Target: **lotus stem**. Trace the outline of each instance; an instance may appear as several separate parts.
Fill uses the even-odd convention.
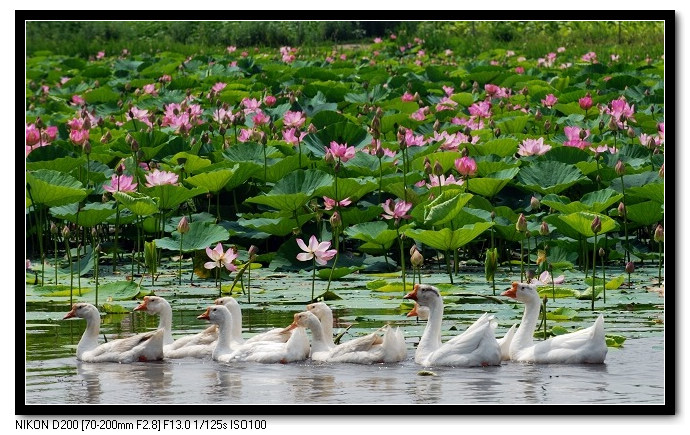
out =
[[[450,283],[453,284],[453,279],[450,266],[450,261],[449,250],[446,250],[444,255],[446,263],[446,267],[448,275],[449,275]]]
[[[179,249],[180,253],[178,267],[179,274],[178,272],[179,278],[178,284],[181,285],[182,269],[182,248],[183,238],[184,234],[180,233],[180,247]]]
[[[396,224],[396,231],[400,249],[401,265],[401,272],[403,287],[403,293],[406,293],[406,277],[404,247],[404,242],[400,236],[399,229]]]
[[[251,303],[251,292],[250,288],[251,282],[251,258],[248,259],[247,268],[248,280],[247,289],[248,303]]]
[[[659,251],[658,270],[658,280],[659,286],[661,286],[662,280],[662,256],[663,252],[662,247],[662,242],[658,242],[659,247]]]
[[[606,304],[606,288],[605,269],[604,256],[600,256],[601,258],[602,270],[603,288],[603,303]]]
[[[520,245],[521,249],[520,252],[521,272],[521,282],[524,282],[525,278],[524,263],[524,239],[521,239],[521,243]]]
[[[338,229],[337,227],[333,227],[333,238],[335,242],[335,248],[336,252],[335,256],[333,260],[333,264],[330,272],[326,291],[329,291],[334,271],[335,270],[339,255],[339,238]]]
[[[55,265],[54,269],[55,273],[55,283],[57,286],[58,282],[58,237],[56,233],[54,236],[54,245]]]
[[[623,217],[624,228],[625,242],[625,249],[624,264],[630,261],[629,242],[628,238],[627,217],[627,210],[624,209],[627,205],[623,179],[623,175],[621,175],[621,185],[623,197],[624,210]]]
[[[311,301],[314,301],[314,290],[315,282],[316,262],[316,257],[314,257],[312,262],[313,262],[312,281],[311,297]]]
[[[113,273],[116,273],[117,259],[118,240],[119,236],[119,229],[120,215],[119,204],[116,203],[116,215],[115,232],[114,236],[113,259]],[[119,177],[118,182],[119,184]]]
[[[69,241],[68,237],[64,237],[65,246],[68,259],[70,266],[70,307],[73,303],[73,266],[70,247],[69,245]]]
[[[382,159],[383,158],[379,157],[379,180],[378,199],[378,205],[382,203],[381,195],[382,197]]]

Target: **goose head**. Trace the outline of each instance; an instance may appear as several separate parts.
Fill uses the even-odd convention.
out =
[[[322,319],[327,312],[331,311],[329,307],[323,302],[315,302],[317,303],[308,304],[307,306],[307,310],[312,313],[316,315],[317,318]]]
[[[424,284],[415,284],[413,291],[407,294],[402,298],[406,299],[410,299],[416,301],[420,306],[426,307],[442,302],[441,296],[439,290],[435,287],[430,285]]]
[[[287,328],[292,329],[299,327],[309,328],[311,329],[320,327],[320,322],[316,315],[310,311],[304,311],[293,315],[294,320],[292,324]]]
[[[84,318],[99,317],[99,313],[97,308],[93,305],[88,303],[77,303],[72,306],[72,308],[63,318],[63,320],[75,317]]]
[[[158,296],[145,296],[141,304],[134,308],[134,311],[145,311],[152,314],[159,314],[165,310],[165,309],[170,307],[169,303],[163,298]]]
[[[223,305],[212,305],[207,308],[205,312],[198,316],[196,319],[207,320],[211,323],[216,324],[220,324],[224,322],[228,321],[231,315],[228,309]]]
[[[500,294],[503,296],[507,296],[511,298],[515,299],[524,303],[538,301],[540,300],[536,284],[532,284],[513,282],[511,288]]]
[[[410,317],[416,317],[420,320],[428,320],[429,314],[429,308],[425,306],[421,306],[418,302],[415,302],[414,306],[410,312],[405,316]]]
[[[222,305],[227,307],[232,305],[235,306],[239,306],[239,304],[235,298],[228,296],[224,296],[226,297],[222,297],[215,299],[214,304],[217,305]]]

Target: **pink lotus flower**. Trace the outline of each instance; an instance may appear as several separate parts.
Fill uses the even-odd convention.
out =
[[[162,76],[158,79],[161,82],[170,82],[172,81],[172,77],[169,75],[166,74]]]
[[[377,44],[382,42],[382,39],[379,37],[375,37],[377,38],[374,38],[373,42]]]
[[[520,74],[524,74],[525,70],[524,67],[520,66],[517,66],[515,69],[515,73]]]
[[[27,124],[26,127],[26,145],[31,146],[35,145],[40,142],[41,136],[38,128],[33,124]]]
[[[557,50],[558,53],[562,53],[566,50],[565,47],[561,46],[562,47],[558,47]]]
[[[436,106],[436,110],[437,112],[445,110],[454,110],[454,109],[458,104],[458,103],[448,97],[443,97]]]
[[[545,98],[541,100],[542,104],[547,107],[551,108],[557,103],[558,99],[552,94],[548,94]]]
[[[144,94],[157,95],[157,91],[155,89],[155,85],[153,84],[147,84],[142,87],[142,92],[143,90]]]
[[[390,34],[390,39],[392,40],[396,40],[397,38],[398,37],[394,34]]]
[[[466,156],[455,160],[455,167],[459,174],[465,177],[469,177],[475,175],[477,171],[477,165],[474,159],[468,156]]]
[[[44,131],[42,137],[44,144],[50,143],[56,139],[58,132],[58,127],[56,126],[48,126]]]
[[[236,46],[234,46],[230,45],[232,46],[227,46],[227,48],[226,48],[228,52],[228,53],[232,53],[236,51]]]
[[[437,176],[433,174],[429,174],[429,183],[426,183],[426,187],[429,188],[441,186],[454,185],[460,185],[464,184],[464,180],[460,179],[456,180],[452,174],[447,177],[444,175]],[[424,179],[419,182],[423,185],[425,184]]]
[[[250,129],[243,129],[245,128],[241,129],[237,137],[238,141],[243,143],[249,141],[251,138],[253,131]]]
[[[159,185],[176,184],[178,181],[178,175],[172,172],[165,171],[161,171],[155,168],[151,173],[145,175],[146,181],[147,179],[146,187],[153,187]]]
[[[257,109],[256,113],[252,120],[255,126],[258,126],[268,124],[270,121],[270,117],[266,114],[260,109]]]
[[[442,88],[445,93],[448,97],[452,96],[454,92],[454,88],[443,85]]]
[[[593,102],[591,97],[588,93],[586,96],[581,98],[578,100],[580,108],[584,110],[587,110],[592,107]]]
[[[70,140],[76,145],[80,146],[84,144],[89,137],[89,131],[85,130],[71,130],[69,136]]]
[[[446,49],[444,52],[445,55],[447,56],[451,56],[453,53],[454,52],[450,49]]]
[[[276,103],[277,100],[275,96],[269,95],[267,95],[264,99],[264,103],[269,107],[273,107]]]
[[[591,51],[582,56],[581,59],[581,60],[586,62],[590,62],[594,63],[596,60],[596,53]]]
[[[340,201],[335,201],[335,200],[325,196],[323,196],[324,202],[324,209],[327,210],[331,210],[336,207],[338,206],[343,207],[345,207],[351,204],[351,199],[350,201],[349,197],[344,199]]]
[[[540,274],[539,278],[533,278],[530,280],[530,284],[545,285],[551,284],[553,280],[553,284],[559,284],[564,283],[565,279],[564,275],[561,275],[552,280],[551,274],[547,271],[545,271]]]
[[[331,245],[330,241],[321,242],[319,243],[316,237],[312,235],[309,240],[309,245],[306,245],[302,239],[296,239],[298,246],[305,252],[297,254],[296,258],[301,261],[308,261],[313,259],[320,265],[326,265],[328,261],[334,257],[338,252],[334,249],[329,249]]]
[[[259,109],[261,103],[259,100],[255,99],[244,98],[241,102],[242,106],[244,106],[245,110],[244,108],[245,115],[254,112]]]
[[[481,118],[487,118],[491,117],[491,103],[486,101],[482,101],[473,104],[468,108],[470,115]]]
[[[296,128],[293,127],[282,131],[283,140],[284,140],[289,144],[294,146],[299,144],[307,134],[306,132],[301,132],[298,137],[296,134],[298,132]]]
[[[214,84],[211,89],[212,92],[217,93],[221,92],[227,85],[227,84],[222,82],[218,82]]]
[[[77,95],[73,95],[71,99],[71,104],[76,105],[81,105],[85,104],[85,101],[81,96]]]
[[[580,127],[574,126],[564,126],[564,132],[568,140],[564,142],[564,146],[576,147],[582,149],[583,149],[592,144],[583,140],[590,136],[590,130],[584,130],[584,137],[581,137],[581,132],[583,131]]]
[[[96,59],[101,59],[105,57],[105,52],[103,51],[99,51],[96,56]]]
[[[594,146],[590,146],[590,148],[589,148],[592,152],[602,154],[600,153],[604,153],[611,150],[610,149],[607,145],[601,145],[596,147]]]
[[[395,219],[397,224],[401,219],[408,219],[412,217],[408,213],[412,206],[412,204],[401,200],[396,200],[394,204],[392,199],[389,199],[382,205],[384,212],[381,216],[386,219]]]
[[[418,121],[422,121],[426,118],[426,114],[429,110],[428,107],[421,107],[416,111],[412,113],[409,117],[414,120]]]
[[[295,127],[299,128],[304,124],[306,120],[306,116],[303,112],[297,111],[286,111],[283,116],[284,125],[288,127]]]
[[[148,110],[139,109],[134,105],[130,110],[126,112],[126,119],[128,120],[135,119],[144,123],[151,128],[153,125],[149,118]]]
[[[537,139],[524,139],[520,145],[518,150],[518,154],[522,156],[543,155],[551,149],[551,146],[543,143],[544,139],[545,138],[541,137]]]
[[[204,263],[204,268],[211,269],[225,267],[229,271],[235,271],[236,267],[232,262],[237,258],[237,254],[231,247],[224,253],[222,244],[219,242],[213,250],[208,247],[206,249],[207,256],[213,261]]]
[[[423,146],[426,142],[423,135],[415,135],[411,129],[406,129],[404,137],[405,144],[409,147],[412,146]]]
[[[409,93],[410,92],[406,92],[401,96],[401,100],[405,102],[409,102],[414,101],[415,98],[414,95]]]
[[[130,176],[123,174],[119,176],[116,174],[111,175],[111,180],[109,184],[104,184],[103,187],[107,192],[113,193],[117,191],[124,192],[132,192],[136,190],[137,183],[133,183],[133,176]]]
[[[330,144],[330,147],[326,148],[325,147],[327,154],[330,153],[332,157],[338,159],[344,163],[354,157],[356,152],[355,148],[346,144],[339,144],[333,140]]]

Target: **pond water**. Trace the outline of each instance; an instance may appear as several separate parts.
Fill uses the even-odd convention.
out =
[[[573,297],[550,299],[546,309],[571,308],[577,313],[561,320],[549,320],[549,328],[557,324],[571,330],[588,326],[601,311],[606,317],[606,334],[625,337],[622,347],[610,347],[605,365],[541,365],[506,362],[497,367],[473,368],[430,367],[433,376],[424,376],[412,356],[424,328],[424,322],[405,316],[411,307],[399,291],[368,289],[365,284],[379,278],[396,282],[396,277],[356,274],[333,283],[330,289],[342,298],[327,302],[333,308],[336,334],[351,325],[343,340],[372,331],[386,322],[402,328],[408,347],[408,357],[403,363],[370,365],[327,364],[308,361],[283,365],[244,363],[228,365],[200,359],[178,359],[152,363],[117,364],[113,363],[92,364],[76,362],[75,349],[86,323],[82,320],[61,320],[69,309],[69,298],[27,296],[26,319],[25,403],[29,405],[76,404],[314,404],[586,404],[640,404],[661,405],[666,402],[666,370],[666,345],[664,331],[664,296],[650,284],[656,268],[639,268],[632,286],[607,291],[607,304],[597,298],[595,312],[589,310],[591,302]],[[311,292],[310,274],[282,275],[258,270],[252,273],[252,300],[248,303],[246,294],[233,294],[242,306],[245,337],[264,329],[291,324],[293,313],[303,310]],[[445,310],[442,332],[444,341],[466,329],[483,311],[494,313],[498,322],[497,337],[501,337],[510,326],[521,319],[523,306],[500,296],[493,297],[491,288],[476,271],[458,275],[453,286],[443,287]],[[208,325],[197,318],[219,293],[210,280],[180,287],[172,276],[159,278],[156,286],[146,289],[168,299],[174,307],[173,327],[177,336],[199,331]],[[110,339],[156,328],[158,318],[131,310],[138,304],[137,300],[116,301],[131,313],[103,315],[101,335]],[[447,275],[433,273],[422,276],[425,283],[445,283]],[[584,290],[581,280],[573,279],[568,288]],[[325,281],[317,281],[317,295],[327,287]],[[502,289],[509,286],[509,279],[496,287]],[[612,270],[610,277],[621,272]]]

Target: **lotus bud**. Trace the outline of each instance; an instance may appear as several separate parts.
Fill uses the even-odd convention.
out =
[[[83,148],[83,152],[87,155],[89,155],[91,152],[92,148],[90,142],[88,140],[84,142]]]
[[[123,174],[124,168],[124,164],[121,162],[120,164],[119,162],[115,169],[115,171],[118,176]]]
[[[443,167],[438,160],[434,164],[433,171],[434,175],[439,176],[443,175],[444,171]]]
[[[70,231],[68,226],[64,226],[62,230],[62,234],[63,238],[68,239],[70,236]]]
[[[535,120],[540,121],[542,118],[542,114],[540,110],[538,109],[535,114]]]
[[[498,105],[501,110],[503,110],[505,106],[505,102],[502,100],[501,100]],[[539,118],[540,120],[541,118],[541,114],[538,110]]]
[[[140,161],[141,161],[145,158],[145,154],[143,150],[138,150],[137,152],[137,156]]]
[[[460,87],[463,91],[464,90],[467,88],[467,85],[465,81],[462,81],[460,85]]]
[[[417,250],[416,245],[413,245],[413,250],[411,250],[410,262],[414,268],[418,268],[423,264],[424,260],[424,259],[421,253]]]
[[[599,257],[602,258],[604,257],[606,253],[604,249],[605,248],[599,248],[598,253]]]
[[[630,138],[634,138],[635,136],[635,132],[632,127],[629,126],[627,130],[627,136]]]
[[[55,223],[51,221],[50,226],[50,233],[54,235],[58,233],[58,229]]]
[[[539,210],[540,206],[540,202],[539,199],[533,196],[532,196],[530,200],[530,206],[532,210]]]
[[[472,131],[470,127],[469,126],[465,126],[463,133],[466,135],[464,136],[471,136],[471,131]]]
[[[495,211],[492,210],[490,214],[490,217],[492,221],[494,221],[496,216],[496,215]]]
[[[335,163],[334,168],[334,172],[339,172],[341,170],[342,164],[339,158]]]
[[[132,138],[131,141],[131,145],[130,143],[131,149],[134,153],[135,152],[139,151],[139,145],[136,139]]]
[[[316,127],[316,126],[313,125],[313,123],[310,123],[307,129],[307,131],[309,134],[313,134],[317,132],[318,131]]]
[[[624,218],[626,217],[626,211],[625,206],[623,202],[620,202],[618,208],[618,215]]]
[[[110,131],[108,131],[101,137],[100,142],[103,144],[107,144],[112,138]]]
[[[377,141],[375,155],[376,153],[377,158],[381,159],[385,154],[384,150],[379,141],[378,143]]]
[[[548,120],[546,120],[544,124],[545,133],[546,132],[548,132],[550,130],[551,126],[551,122]]]
[[[249,259],[251,260],[257,255],[259,250],[257,246],[253,245],[252,244],[248,250]]]
[[[549,235],[550,231],[549,227],[547,222],[544,221],[543,220],[539,230],[540,235],[545,236]]]
[[[226,129],[224,126],[220,126],[219,130],[219,134],[222,136],[224,136],[227,130]]]
[[[650,112],[653,116],[655,109],[655,108],[653,104],[651,105],[650,106]]]
[[[626,273],[630,274],[634,272],[635,268],[634,263],[631,261],[630,261],[626,263],[625,268]]]
[[[603,120],[601,122],[600,120],[598,127],[599,125],[599,131],[602,132],[603,132],[604,128],[605,128],[605,124]]]
[[[335,161],[335,159],[333,155],[330,151],[327,151],[324,157],[326,163],[329,164],[329,165],[334,163]]]
[[[656,228],[654,234],[654,240],[659,243],[663,243],[664,241],[664,232],[663,228],[661,224],[658,224]]]
[[[596,217],[592,220],[591,227],[592,231],[596,234],[600,232],[601,230],[601,221],[599,217],[600,216],[594,216]]]
[[[516,223],[516,230],[520,232],[526,232],[527,230],[527,223],[525,217],[523,213],[521,213],[518,218],[517,222]]]
[[[494,279],[495,273],[497,269],[498,261],[497,248],[488,248],[486,252],[485,263],[485,277],[487,281],[491,281]]]
[[[528,282],[532,281],[535,277],[535,275],[534,271],[530,270],[526,270],[526,272],[525,273],[527,282]]]
[[[591,79],[588,77],[585,82],[585,84],[588,88],[591,84]]]
[[[625,173],[625,166],[623,162],[619,159],[616,164],[615,167],[615,171],[618,176],[623,176]]]
[[[659,177],[664,178],[664,164],[662,164],[659,170]]]
[[[338,212],[336,210],[330,218],[330,223],[333,228],[340,228],[342,225],[342,220]]]
[[[186,216],[183,216],[178,223],[177,227],[177,231],[181,234],[185,234],[190,231],[189,230],[190,228],[189,223]]]
[[[501,130],[500,128],[496,128],[494,131],[494,135],[495,137],[499,137],[501,134]]]
[[[489,123],[489,127],[492,129],[496,128],[495,127],[495,123],[494,119],[490,119]]]
[[[91,232],[91,236],[95,238],[98,234],[98,233],[95,227],[92,227]]]
[[[472,92],[475,93],[479,91],[479,83],[476,81],[474,81],[472,87]]]

